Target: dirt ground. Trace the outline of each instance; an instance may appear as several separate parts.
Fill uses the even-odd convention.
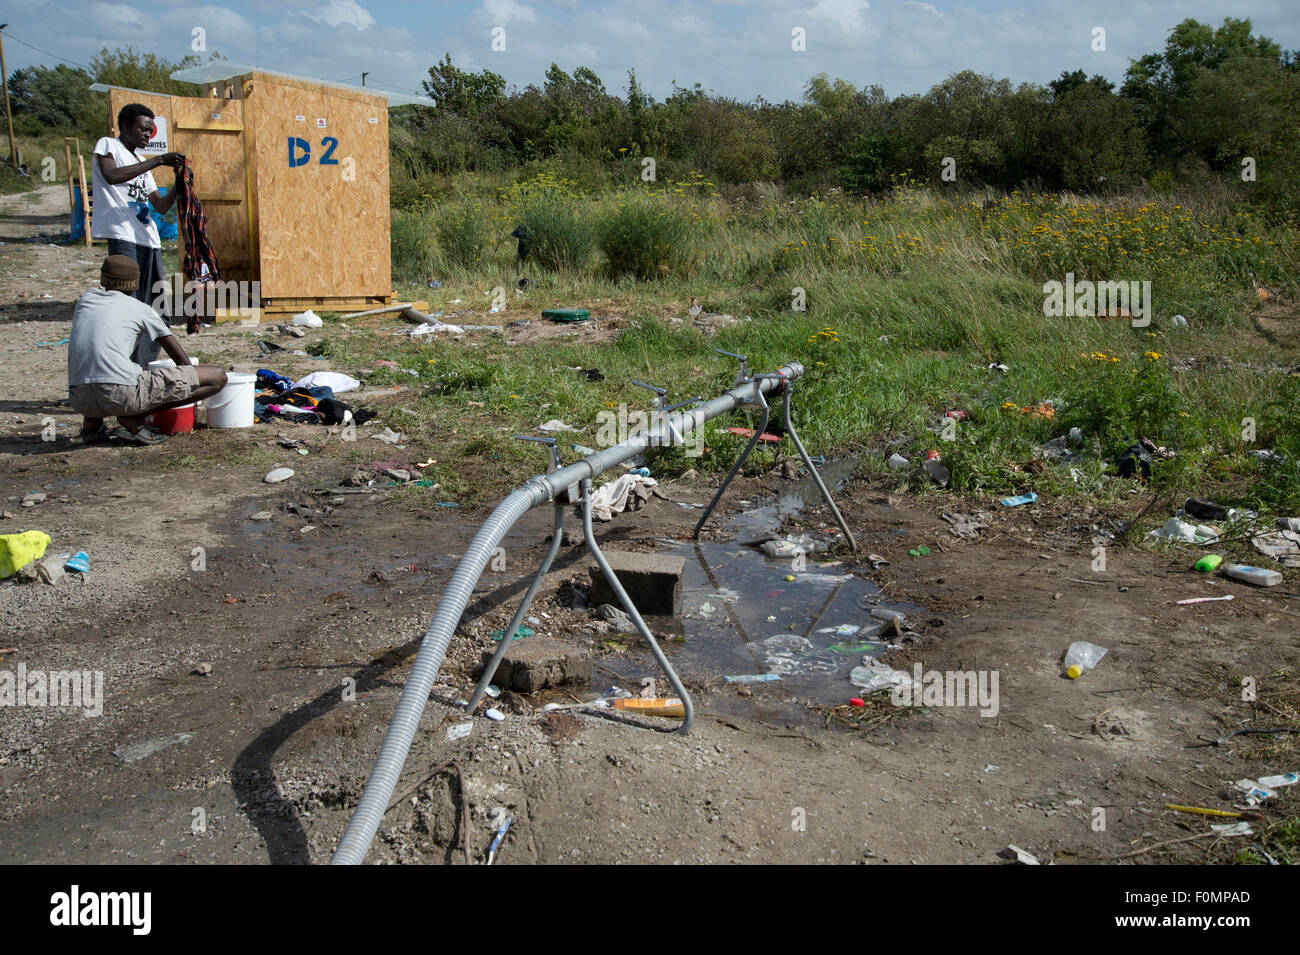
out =
[[[1104,573],[1093,570],[1093,543],[1125,517],[1081,505],[999,509],[994,501],[901,495],[853,481],[839,498],[862,551],[833,555],[893,598],[921,605],[906,646],[885,658],[902,669],[998,671],[1001,703],[994,718],[967,707],[824,706],[776,689],[729,686],[714,678],[689,681],[698,717],[689,736],[656,732],[671,723],[540,713],[542,698],[505,693],[500,723],[476,715],[468,738],[447,739],[491,629],[503,626],[545,549],[550,512],[531,512],[506,539],[507,571],[484,575],[444,664],[369,862],[481,863],[498,806],[514,814],[497,862],[1002,863],[997,853],[1013,843],[1047,863],[1206,861],[1223,848],[1219,838],[1200,838],[1132,856],[1133,852],[1209,830],[1205,818],[1164,811],[1165,803],[1227,808],[1233,780],[1296,770],[1293,749],[1266,760],[1257,745],[1200,746],[1229,730],[1276,725],[1277,715],[1242,699],[1241,679],[1254,677],[1261,691],[1294,679],[1300,606],[1294,575],[1266,591],[1191,572],[1187,555],[1113,544]],[[42,198],[6,197],[0,217],[0,533],[39,529],[52,535],[51,553],[86,550],[91,573],[56,584],[0,582],[0,669],[103,671],[103,715],[66,708],[0,708],[0,863],[325,863],[350,817],[448,575],[486,510],[411,510],[385,492],[337,494],[354,464],[336,435],[304,425],[180,435],[162,447],[77,446],[78,418],[66,404],[66,345],[73,302],[93,282],[101,252],[27,239],[60,232],[65,198],[48,189]],[[708,499],[710,484],[666,485],[668,498],[598,528],[606,548],[658,549],[688,534],[698,514],[674,503]],[[556,591],[591,565],[582,547],[564,547],[534,607],[542,635],[591,643],[587,614],[560,606]],[[241,371],[266,366],[255,345],[265,330],[220,326],[184,343],[194,355]],[[728,514],[775,496],[793,482],[775,474],[738,481],[725,500]],[[1061,676],[1061,653],[1076,639],[1110,648],[1101,666],[1075,682]],[[991,512],[976,538],[955,538],[941,511]],[[128,762],[115,749],[176,734],[175,744]],[[808,507],[790,529],[830,525],[827,509]],[[262,475],[282,464],[298,472],[286,484],[265,485]],[[1235,600],[1177,607],[1176,599],[1226,593]],[[286,373],[328,368],[330,363],[289,357]],[[307,457],[277,446],[277,433],[303,441]],[[608,686],[600,671],[583,699]],[[30,508],[20,503],[33,490],[47,497]],[[40,439],[52,418],[59,440]]]

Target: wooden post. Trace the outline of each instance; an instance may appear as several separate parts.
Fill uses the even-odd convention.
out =
[[[78,150],[78,157],[82,188],[81,192],[84,227],[85,246],[89,249],[92,245],[91,230],[91,205],[89,195],[89,184],[87,180],[84,160],[84,156]]]
[[[3,90],[8,128],[8,134],[11,153],[11,160],[16,171],[18,170],[20,163],[15,144],[9,95],[7,87],[7,75],[4,62],[2,39],[0,42],[0,81],[3,85]],[[9,25],[7,24],[0,24],[0,31]]]
[[[70,137],[65,137],[65,166],[66,178],[69,196],[69,211],[73,208],[75,200],[71,162],[71,152],[69,142]]]

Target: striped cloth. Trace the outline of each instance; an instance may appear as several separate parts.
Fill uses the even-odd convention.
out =
[[[182,270],[185,283],[196,281],[202,283],[219,280],[219,268],[206,229],[206,217],[202,204],[195,193],[193,169],[187,159],[182,174],[176,176],[178,230],[183,241],[185,252]],[[187,317],[187,334],[196,334],[200,329],[200,315]]]

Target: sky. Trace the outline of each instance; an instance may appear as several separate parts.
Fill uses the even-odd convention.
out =
[[[462,69],[492,69],[518,88],[539,84],[552,61],[567,70],[588,65],[613,93],[624,91],[630,67],[645,90],[660,100],[671,93],[674,82],[746,101],[759,96],[773,102],[800,98],[807,79],[822,72],[860,87],[879,84],[891,96],[923,92],[955,71],[969,69],[1018,82],[1048,83],[1064,70],[1083,69],[1119,82],[1130,60],[1162,49],[1170,27],[1189,17],[1218,26],[1225,16],[1250,19],[1256,34],[1268,35],[1286,49],[1300,49],[1298,0],[1260,0],[1157,2],[1153,0],[967,0],[819,0],[736,2],[729,0],[485,0],[470,4],[435,0],[249,0],[221,6],[172,0],[135,4],[94,0],[29,0],[0,9],[7,69],[64,62],[85,66],[99,49],[134,46],[174,61],[193,52],[330,81],[360,84],[362,71],[369,71],[368,86],[416,94],[430,66],[448,52]]]

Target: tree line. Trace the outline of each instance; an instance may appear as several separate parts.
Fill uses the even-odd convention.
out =
[[[537,161],[557,163],[585,183],[633,179],[649,157],[680,178],[691,171],[723,186],[765,181],[780,182],[791,192],[879,192],[904,176],[940,184],[953,181],[967,187],[1108,193],[1147,183],[1161,190],[1180,180],[1213,177],[1232,183],[1272,211],[1300,209],[1300,193],[1291,170],[1300,167],[1300,56],[1253,32],[1250,20],[1227,18],[1216,28],[1188,18],[1171,29],[1164,49],[1131,62],[1120,86],[1076,68],[1045,84],[1013,82],[969,71],[956,72],[923,94],[888,97],[880,86],[861,86],[822,74],[809,79],[799,102],[743,101],[676,84],[663,101],[648,94],[630,69],[625,89],[613,95],[587,66],[568,72],[553,63],[541,83],[512,88],[494,71],[465,72],[447,56],[429,68],[423,87],[434,105],[397,107],[390,114],[395,181],[468,172],[503,172]],[[33,136],[55,131],[102,135],[106,110],[103,95],[88,91],[93,81],[193,96],[198,88],[170,80],[172,70],[197,62],[193,56],[173,64],[151,53],[104,49],[91,63],[93,73],[65,66],[20,68],[9,77],[16,132]]]

